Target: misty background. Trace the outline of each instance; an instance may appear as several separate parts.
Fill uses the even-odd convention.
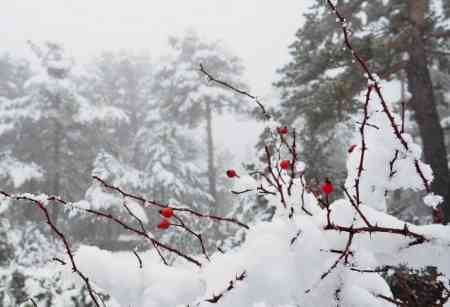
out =
[[[140,1],[136,0],[128,2],[118,1],[49,1],[39,2],[20,0],[3,2],[0,23],[1,51],[12,52],[17,55],[32,58],[26,42],[30,40],[35,42],[50,41],[61,42],[79,64],[83,64],[102,51],[127,51],[147,54],[154,60],[163,55],[167,47],[168,35],[180,36],[191,30],[196,31],[200,37],[210,40],[219,40],[233,53],[241,58],[245,67],[244,76],[253,93],[267,104],[276,103],[277,95],[271,85],[274,81],[275,71],[288,61],[288,46],[290,40],[303,19],[302,12],[310,5],[310,1],[285,0],[282,5],[275,1],[221,1],[217,0],[211,1],[203,0],[191,2],[173,0],[165,1]],[[219,147],[229,150],[236,158],[236,162],[249,158],[262,126],[247,120],[236,120],[226,115],[217,119],[215,126],[215,136]]]

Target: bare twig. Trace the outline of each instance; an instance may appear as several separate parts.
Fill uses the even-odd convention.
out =
[[[216,78],[208,72],[206,70],[202,64],[200,64],[200,72],[201,72],[207,76],[208,80],[214,82],[231,90],[239,94],[246,96],[250,98],[258,105],[266,119],[270,119],[270,115],[267,112],[263,104],[259,101],[258,97],[255,96],[251,94],[246,91],[239,89],[232,85],[227,82],[220,80]]]
[[[137,259],[139,264],[139,268],[142,269],[143,267],[143,263],[141,258],[135,250],[132,250],[133,254],[135,255]]]

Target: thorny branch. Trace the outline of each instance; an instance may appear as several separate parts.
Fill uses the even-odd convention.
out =
[[[65,251],[69,258],[72,267],[72,271],[78,275],[82,279],[85,284],[89,294],[95,306],[100,307],[100,305],[95,294],[91,284],[87,276],[82,273],[79,269],[74,259],[74,256],[69,243],[65,235],[62,233],[51,219],[49,212],[45,205],[42,201],[26,196],[21,195],[17,196],[12,195],[2,191],[0,191],[0,194],[8,198],[20,200],[30,201],[37,205],[38,209],[42,212],[47,223],[53,232],[57,235],[64,245]]]
[[[135,200],[139,201],[143,206],[148,207],[156,207],[161,209],[169,207],[169,206],[164,205],[153,200],[145,199],[144,197],[132,194],[126,192],[120,188],[109,184],[105,181],[97,176],[93,176],[93,178],[102,184],[106,188],[119,193],[124,197],[128,197]],[[170,207],[173,211],[187,213],[194,216],[201,218],[210,219],[217,222],[228,222],[236,224],[244,228],[249,229],[248,225],[245,224],[235,219],[231,218],[227,218],[214,215],[200,213],[188,208],[184,208]]]
[[[368,66],[368,65],[356,51],[350,41],[350,35],[347,22],[343,15],[338,11],[336,5],[330,0],[326,0],[329,6],[341,24],[344,37],[344,43],[355,59],[360,65],[362,69],[365,73],[371,84],[370,85],[374,87],[376,93],[379,98],[383,111],[386,115],[396,137],[400,142],[406,151],[409,151],[409,146],[402,134],[402,131],[399,126],[395,121],[394,117],[388,107],[385,99],[381,91],[381,88],[375,74],[372,73]],[[420,176],[422,180],[424,186],[427,192],[431,192],[430,184],[424,176],[419,164],[419,162],[416,158],[414,164],[415,162],[416,169]]]
[[[44,202],[51,201],[56,205],[61,205],[76,209],[113,222],[121,226],[128,231],[143,237],[152,243],[165,265],[169,265],[159,249],[161,248],[175,254],[200,267],[203,265],[200,262],[175,248],[165,244],[149,236],[141,219],[132,212],[125,202],[122,203],[127,212],[131,216],[138,222],[139,228],[136,228],[128,224],[111,214],[92,209],[81,208],[56,196],[47,197],[42,200],[26,195],[14,195],[0,190],[0,195],[12,199],[20,201],[29,201],[35,204],[42,212],[50,228],[62,242],[64,246],[65,252],[69,258],[72,269],[85,283],[88,293],[96,307],[100,307],[99,299],[105,305],[102,299],[93,288],[89,278],[83,273],[79,269],[75,261],[69,242],[63,232],[59,230],[55,223],[51,219],[49,212]],[[128,197],[139,201],[143,204],[150,204],[159,208],[164,208],[168,207],[154,201],[150,201],[138,196],[128,193],[117,187],[108,184],[99,177],[93,177],[106,187],[121,194],[124,198]],[[224,218],[218,216],[202,214],[187,208],[171,208],[175,211],[192,215],[202,218],[206,218],[217,221],[234,223],[240,226],[248,229],[248,226],[234,219]],[[179,222],[176,226],[180,227],[198,239],[201,245],[203,254],[209,260],[203,240],[202,236],[196,233],[188,227],[180,217],[175,215],[175,219]],[[142,260],[137,253],[133,251],[138,260],[140,269],[143,267]],[[65,266],[66,262],[58,258],[52,259]]]
[[[359,131],[360,129],[361,139],[361,151],[357,175],[355,179],[356,202],[357,207],[361,204],[360,193],[359,185],[362,173],[364,169],[364,163],[365,153],[367,150],[365,135],[365,127],[369,118],[368,111],[368,107],[370,100],[370,96],[373,89],[374,88],[370,85],[367,90],[365,103],[364,106],[364,112],[363,123],[362,121]]]
[[[139,264],[139,268],[142,269],[143,267],[143,263],[141,258],[138,253],[134,250],[132,251],[134,255],[135,255],[137,259]]]
[[[281,201],[285,209],[286,207],[287,209],[287,204],[286,199],[284,194],[282,182],[280,180],[280,176],[276,176],[273,170],[272,161],[272,156],[270,152],[269,146],[265,146],[265,149],[268,166],[268,170],[271,175],[274,182],[275,182],[277,191],[280,195]]]
[[[423,243],[429,240],[422,235],[411,231],[405,223],[404,228],[397,228],[385,227],[371,224],[359,207],[362,202],[360,196],[359,187],[362,173],[364,170],[364,165],[365,153],[367,149],[365,135],[365,126],[372,126],[368,121],[369,117],[368,110],[368,106],[372,92],[375,91],[380,101],[383,111],[386,115],[395,136],[400,142],[406,151],[409,151],[409,146],[403,136],[404,128],[404,115],[402,110],[402,124],[400,129],[387,105],[376,77],[369,69],[368,65],[359,55],[354,49],[350,41],[350,33],[345,19],[337,9],[331,0],[326,0],[342,25],[342,29],[344,36],[344,42],[347,48],[351,51],[352,55],[359,63],[370,81],[367,89],[364,107],[364,117],[360,124],[361,144],[361,151],[357,175],[355,182],[355,202],[347,190],[343,188],[346,195],[350,203],[360,217],[365,222],[366,227],[350,227],[335,225],[331,220],[332,207],[328,200],[324,201],[315,193],[313,193],[322,208],[327,210],[327,222],[324,229],[348,233],[348,241],[343,251],[336,250],[339,256],[332,266],[321,276],[320,280],[324,279],[337,267],[340,262],[349,263],[349,257],[353,255],[351,248],[354,236],[359,234],[372,233],[389,233],[413,238],[415,240],[410,242],[409,246]],[[275,187],[280,196],[283,207],[287,209],[287,205],[283,189],[283,182],[274,174],[272,163],[272,155],[267,145],[265,149],[268,167],[268,171],[272,178],[265,177],[268,183]],[[415,168],[421,179],[426,190],[430,192],[430,186],[422,171],[418,160],[415,158]],[[209,79],[225,86],[237,92],[248,96],[247,93],[242,93],[234,88],[226,85],[227,83],[216,79],[210,74],[205,71],[201,65],[201,71],[207,75]],[[397,150],[393,159],[390,163],[390,177],[394,176],[395,172],[394,168],[394,164],[398,157],[399,153]],[[288,146],[295,160],[295,139],[291,149],[287,144],[286,140],[282,138],[282,143]],[[297,237],[291,238],[291,243],[295,242]],[[305,186],[302,180],[301,182],[304,192]],[[393,299],[380,297],[393,302]],[[262,190],[262,185],[257,189]],[[351,270],[357,270],[353,266]],[[290,188],[287,193],[290,195]],[[294,173],[292,170],[292,178]]]

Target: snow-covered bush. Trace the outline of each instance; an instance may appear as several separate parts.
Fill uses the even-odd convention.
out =
[[[53,257],[61,266],[67,280],[72,279],[81,287],[85,286],[95,306],[102,306],[102,299],[96,294],[101,290],[111,295],[108,306],[207,306],[211,304],[236,307],[351,306],[401,306],[406,303],[394,296],[388,282],[381,276],[390,268],[406,264],[410,268],[417,269],[433,266],[441,285],[447,285],[450,277],[450,227],[438,224],[419,226],[406,223],[386,213],[386,192],[399,189],[426,190],[425,204],[437,211],[442,198],[431,193],[432,170],[420,160],[420,147],[399,128],[402,119],[394,114],[382,93],[382,81],[372,73],[347,40],[348,48],[367,75],[368,85],[361,100],[364,107],[347,160],[347,180],[341,184],[328,177],[318,186],[309,184],[303,176],[307,167],[297,153],[298,148],[296,131],[280,126],[270,119],[267,123],[275,143],[265,147],[265,163],[256,172],[258,176],[238,172],[231,168],[226,175],[234,182],[233,192],[239,196],[256,195],[263,196],[271,207],[276,209],[270,221],[252,221],[247,225],[233,217],[223,217],[200,213],[183,206],[170,206],[129,193],[99,177],[95,178],[98,184],[108,192],[144,207],[160,209],[161,221],[154,229],[163,232],[169,229],[186,233],[195,237],[200,251],[198,255],[188,254],[154,237],[144,226],[142,219],[134,210],[124,207],[134,223],[101,211],[101,207],[86,207],[67,202],[56,196],[2,193],[5,198],[28,201],[37,206],[52,231],[62,245],[63,255]],[[49,212],[50,206],[63,206],[119,225],[129,232],[148,241],[150,247],[146,252],[111,253],[94,246],[82,246],[75,250],[66,234],[62,233],[51,219]],[[219,224],[230,223],[246,231],[245,241],[237,247],[209,255],[204,247],[207,234],[194,232],[189,224],[199,219]],[[214,77],[203,66],[201,70],[212,81],[251,98],[266,112],[256,97]],[[438,305],[450,307],[448,292],[442,290]],[[347,26],[344,19],[329,1],[346,34]],[[176,262],[168,266],[166,253],[178,256]],[[334,199],[337,190],[341,190],[346,198]]]

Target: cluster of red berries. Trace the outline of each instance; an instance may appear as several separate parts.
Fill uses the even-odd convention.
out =
[[[160,229],[165,229],[169,228],[171,224],[170,223],[169,219],[174,215],[173,209],[168,207],[166,207],[159,211],[159,213],[165,218],[161,219],[161,220],[157,227]]]
[[[325,183],[321,185],[321,189],[323,193],[327,196],[333,192],[334,190],[334,186],[328,178],[325,181]],[[279,164],[280,168],[284,170],[288,170],[291,166],[291,161],[289,160],[281,160]],[[239,178],[236,171],[234,169],[230,169],[226,171],[226,174],[228,178],[235,178],[235,177]],[[279,127],[275,130],[281,135],[285,135],[288,134],[288,128],[286,127]],[[351,145],[348,151],[350,154],[357,146],[355,145]]]

